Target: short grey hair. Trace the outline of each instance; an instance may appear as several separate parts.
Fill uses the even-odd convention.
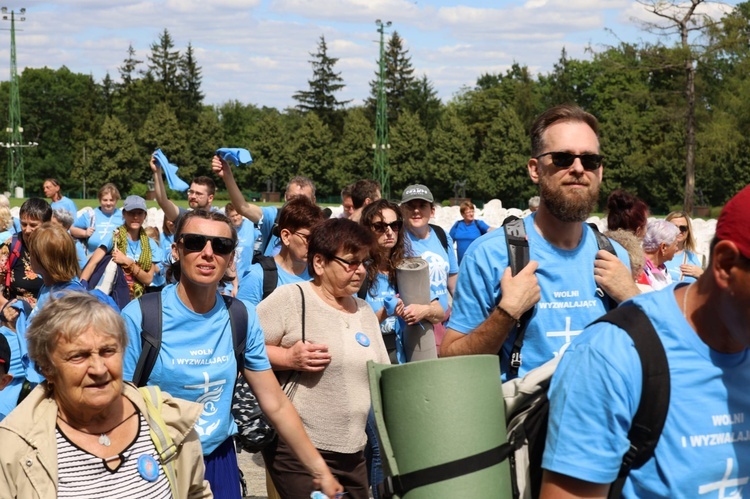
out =
[[[58,208],[53,210],[53,218],[57,220],[66,230],[70,228],[73,224],[74,220],[73,215],[67,210],[62,208]]]
[[[664,220],[653,220],[648,223],[645,236],[642,244],[645,251],[651,253],[656,251],[662,243],[670,245],[676,240],[680,232],[678,228],[673,224]]]
[[[92,294],[81,292],[69,291],[50,298],[33,318],[26,334],[29,356],[35,362],[37,370],[48,379],[56,374],[51,357],[60,339],[70,342],[74,340],[89,328],[95,328],[98,333],[115,338],[121,348],[121,356],[127,345],[127,335],[123,318],[110,306],[101,302]]]
[[[530,210],[533,207],[538,208],[540,204],[540,196],[532,196],[528,201],[528,206]]]

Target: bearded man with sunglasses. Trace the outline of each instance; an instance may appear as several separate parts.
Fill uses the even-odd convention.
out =
[[[476,354],[500,354],[503,379],[509,378],[509,360],[517,332],[517,325],[526,311],[534,309],[526,325],[519,376],[560,354],[586,325],[607,311],[608,303],[604,293],[618,303],[637,294],[638,290],[631,277],[627,253],[619,244],[612,242],[618,256],[599,249],[594,231],[585,221],[597,203],[602,174],[602,157],[599,150],[598,123],[595,117],[575,105],[561,105],[549,109],[536,119],[531,132],[532,157],[527,164],[530,179],[539,186],[540,208],[524,220],[530,256],[530,262],[514,276],[510,271],[505,231],[498,230],[480,239],[467,250],[459,274],[451,318],[441,348],[441,356]]]

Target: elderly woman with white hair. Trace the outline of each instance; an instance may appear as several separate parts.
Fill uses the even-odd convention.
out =
[[[656,220],[648,223],[645,236],[642,243],[645,257],[644,271],[637,283],[649,286],[654,290],[660,290],[673,282],[666,267],[665,263],[673,258],[678,247],[678,241],[679,229],[672,223],[662,220]]]

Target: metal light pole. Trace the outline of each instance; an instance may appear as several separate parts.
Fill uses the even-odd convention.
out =
[[[6,130],[8,137],[8,143],[0,143],[0,147],[8,148],[8,171],[7,186],[13,195],[16,187],[20,186],[25,192],[25,181],[22,152],[23,148],[39,146],[36,142],[23,143],[22,135],[23,129],[21,125],[19,87],[16,60],[15,27],[15,21],[23,22],[25,19],[26,8],[19,9],[19,18],[15,17],[15,11],[11,10],[8,16],[8,7],[1,7],[0,11],[3,21],[11,21],[11,54],[10,77],[9,121]]]
[[[390,147],[388,135],[388,127],[387,104],[384,86],[385,76],[385,60],[384,37],[384,29],[391,26],[392,22],[388,21],[384,23],[379,19],[375,21],[378,28],[377,30],[380,34],[380,48],[379,71],[376,111],[376,119],[375,142],[373,145],[374,155],[373,177],[381,184],[381,194],[384,199],[390,199],[390,172],[388,155]]]

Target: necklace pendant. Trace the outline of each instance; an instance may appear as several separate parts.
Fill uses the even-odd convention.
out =
[[[110,438],[105,434],[101,434],[98,440],[99,444],[109,447],[111,444]]]

